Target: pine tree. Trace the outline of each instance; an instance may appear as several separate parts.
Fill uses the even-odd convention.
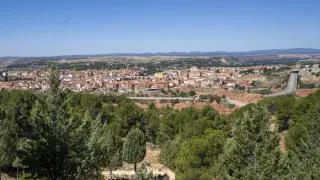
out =
[[[320,171],[319,173],[320,165],[320,111],[316,108],[312,108],[306,116],[310,118],[306,122],[296,124],[289,130],[287,140],[288,145],[289,143],[288,150],[289,154],[290,152],[290,157],[291,163],[294,169],[295,170],[288,175],[298,177],[294,179],[305,179],[307,180],[320,179]]]
[[[136,165],[137,163],[142,161],[144,158],[146,154],[146,142],[145,135],[138,129],[132,129],[127,135],[123,145],[123,158],[126,162],[134,164],[134,169],[136,173]]]
[[[223,151],[223,145],[226,141],[227,136],[224,132],[217,130],[208,129],[203,136],[198,137],[194,137],[182,144],[179,152],[176,159],[175,163],[176,169],[175,174],[176,172],[176,179],[179,180],[195,179],[194,176],[197,179],[205,180],[209,179],[212,180],[213,174],[209,171],[213,165]]]
[[[83,118],[72,118],[67,109],[66,105],[67,93],[60,88],[60,76],[58,68],[52,68],[49,77],[50,91],[43,96],[39,96],[38,100],[35,105],[31,113],[31,117],[29,121],[28,128],[23,128],[25,137],[20,140],[18,148],[18,152],[19,162],[26,167],[25,171],[30,174],[31,178],[37,178],[55,180],[88,179],[99,176],[104,160],[105,155],[100,152],[104,144],[100,140],[101,134],[103,134],[103,126],[101,122],[101,115],[98,115],[96,120],[91,119],[91,116],[87,112]]]
[[[116,110],[117,117],[115,118],[118,123],[120,124],[121,130],[122,131],[121,136],[124,137],[127,135],[131,128],[138,125],[143,127],[145,124],[145,120],[143,116],[143,110],[135,105],[134,103],[130,102],[122,102]]]
[[[176,167],[175,162],[181,147],[182,142],[183,144],[183,140],[181,137],[177,136],[173,141],[169,141],[165,142],[165,143],[161,149],[160,154],[160,162],[172,170],[175,170]]]
[[[235,129],[234,133],[234,137],[227,142],[224,152],[221,156],[216,170],[216,174],[219,180],[222,179],[277,179],[277,175],[278,163],[280,159],[279,139],[276,131],[270,131],[270,117],[266,108],[260,105],[256,105],[248,112],[244,113],[244,116],[239,120],[238,125]]]
[[[34,101],[35,97],[32,93],[24,91],[14,90],[9,92],[5,91],[0,93],[0,166],[9,167],[14,167],[18,169],[20,166],[19,162],[16,157],[17,153],[17,143],[19,139],[23,137],[23,135],[19,127],[25,127],[27,121],[30,115],[30,110],[32,109],[32,105]],[[17,176],[19,175],[18,170],[17,172]],[[0,172],[2,168],[0,167]]]
[[[7,118],[3,118],[5,119],[0,119],[0,178],[1,180],[2,168],[2,167],[7,166],[11,166],[15,158],[16,144],[17,139],[16,137],[14,125],[14,122]]]
[[[122,141],[115,136],[109,133],[104,140],[105,142],[106,149],[107,153],[106,164],[106,168],[109,169],[110,173],[110,179],[112,179],[112,171],[122,166]]]

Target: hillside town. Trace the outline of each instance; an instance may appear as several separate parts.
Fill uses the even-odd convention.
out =
[[[307,76],[307,75],[316,74],[320,72],[318,63],[311,66],[308,65],[302,66],[298,64],[294,66],[284,66],[280,65],[266,66],[240,67],[225,67],[227,68],[216,67],[208,68],[192,67],[188,69],[178,70],[167,69],[162,72],[158,72],[153,75],[145,76],[140,76],[144,70],[143,68],[111,70],[93,70],[95,69],[81,71],[67,70],[60,70],[60,73],[62,81],[62,87],[77,92],[90,91],[88,92],[106,93],[112,91],[122,93],[128,92],[133,93],[140,93],[151,94],[162,89],[177,88],[224,88],[232,91],[236,87],[241,87],[246,90],[253,87],[253,81],[259,81],[263,75],[264,71],[282,69],[286,70],[295,69],[300,69],[301,74]],[[0,82],[0,89],[20,89],[27,90],[27,89],[44,91],[49,88],[47,80],[49,71],[45,69],[35,70],[18,70],[1,73],[2,75],[3,82]],[[254,78],[249,79],[245,78],[243,78],[249,74]]]

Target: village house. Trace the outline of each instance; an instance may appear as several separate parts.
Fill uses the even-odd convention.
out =
[[[13,88],[14,84],[11,82],[0,82],[0,89],[9,89]]]
[[[208,87],[212,86],[213,82],[212,84],[212,80],[208,79],[204,79],[200,81],[201,86],[200,84],[200,86],[203,87]]]
[[[188,77],[191,78],[197,77],[201,77],[201,73],[198,69],[197,67],[191,67],[190,70]]]
[[[316,73],[320,72],[319,64],[315,64],[312,66],[311,73]]]
[[[155,81],[157,82],[153,82],[153,84],[151,88],[158,89],[168,89],[169,87],[169,83],[164,81]]]

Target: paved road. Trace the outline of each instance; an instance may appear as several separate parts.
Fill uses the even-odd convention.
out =
[[[280,96],[286,95],[295,94],[296,90],[297,83],[298,73],[291,73],[290,76],[288,83],[288,86],[282,91],[272,94],[268,95],[265,95],[262,97],[266,98],[270,98]]]
[[[168,100],[174,100],[176,99],[181,100],[190,100],[190,101],[194,100],[193,98],[189,98],[175,97],[127,97],[130,99],[145,100],[163,100],[161,99]],[[247,104],[239,101],[238,101],[227,98],[225,99],[230,103],[235,105],[239,107],[242,107],[246,105]]]
[[[127,97],[130,99],[146,100],[163,100],[161,99],[168,100],[176,100],[174,99],[183,100],[193,100],[193,98],[189,98],[175,97]]]

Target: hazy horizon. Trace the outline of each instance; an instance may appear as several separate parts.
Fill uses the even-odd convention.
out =
[[[13,55],[5,56],[0,56],[1,57],[45,57],[64,56],[75,56],[79,55],[80,56],[84,56],[89,55],[87,56],[93,55],[91,56],[100,55],[110,55],[108,56],[115,54],[115,55],[120,54],[138,54],[136,55],[143,54],[155,54],[159,53],[163,54],[176,53],[215,53],[224,52],[233,54],[234,53],[248,53],[256,51],[262,51],[283,50],[302,49],[312,49],[319,50],[320,52],[320,49],[312,48],[285,48],[283,49],[257,49],[245,51],[223,51],[225,50],[219,51],[181,51],[163,52],[127,52],[109,53],[105,53],[87,54],[60,54],[52,55],[36,56],[38,55],[32,56],[17,56]],[[307,53],[306,53],[304,54],[309,54]],[[297,54],[299,54],[298,52]],[[228,55],[227,53],[226,55]]]

